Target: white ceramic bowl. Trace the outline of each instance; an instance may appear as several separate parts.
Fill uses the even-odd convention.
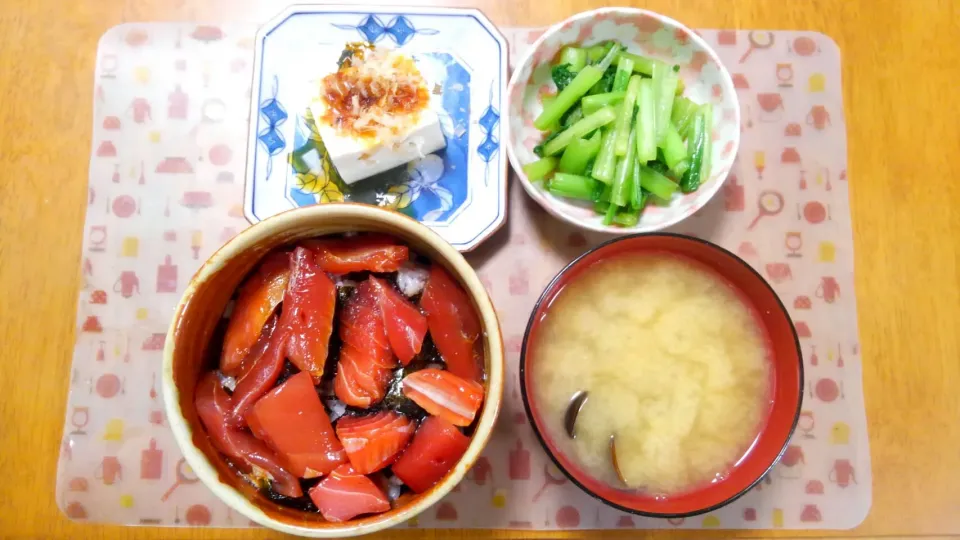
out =
[[[508,86],[507,152],[512,166],[528,194],[555,217],[589,230],[620,234],[657,231],[678,223],[704,206],[722,186],[733,164],[740,143],[740,108],[731,77],[715,53],[698,34],[677,21],[653,12],[631,8],[602,8],[577,14],[549,28],[529,49],[525,57],[518,63]],[[698,103],[712,102],[714,107],[711,169],[708,177],[695,193],[675,195],[669,206],[648,206],[635,227],[606,226],[589,204],[554,196],[541,187],[530,183],[521,166],[539,159],[532,150],[544,137],[532,124],[542,110],[541,96],[555,91],[550,74],[549,64],[563,46],[576,43],[589,45],[608,40],[617,40],[631,52],[678,65],[686,88],[683,94]]]
[[[407,521],[438,501],[459,483],[491,437],[502,399],[504,372],[503,344],[495,309],[477,275],[459,252],[427,227],[399,213],[364,204],[333,203],[300,208],[284,212],[255,224],[228,242],[205,263],[191,280],[178,306],[166,340],[162,369],[163,394],[167,416],[177,443],[189,465],[203,483],[232,509],[263,526],[294,535],[329,538],[367,534]],[[262,495],[230,469],[225,459],[212,446],[198,418],[193,399],[195,386],[202,373],[211,368],[209,350],[214,329],[236,288],[262,257],[274,248],[302,239],[347,231],[369,231],[389,234],[407,243],[413,250],[444,266],[466,291],[480,316],[484,342],[486,379],[486,394],[477,425],[466,453],[448,474],[434,487],[391,511],[341,523],[326,522],[318,513],[309,513],[276,504]]]

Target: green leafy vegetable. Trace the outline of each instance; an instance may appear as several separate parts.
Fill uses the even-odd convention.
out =
[[[566,64],[562,64],[553,67],[551,71],[551,76],[554,82],[557,87],[558,91],[562,91],[564,89],[573,81],[577,74],[577,72],[573,71],[570,65]]]
[[[560,128],[564,130],[584,117],[584,112],[582,106],[578,105],[564,113],[560,120]]]
[[[633,131],[631,127],[635,114],[633,114],[641,83],[641,77],[634,75],[629,78],[622,106],[622,113],[615,122],[616,135],[615,144],[615,152],[617,156],[624,156],[627,152],[628,138]]]
[[[660,199],[669,201],[678,188],[677,184],[673,182],[665,176],[647,167],[641,167],[640,176],[640,180],[642,188],[648,191]]]
[[[533,152],[539,157],[544,157],[544,146],[555,138],[560,135],[561,131],[557,131],[548,135],[539,145],[535,146]]]
[[[593,136],[576,139],[569,144],[564,151],[557,167],[558,172],[574,174],[583,174],[587,166],[596,156],[600,149],[602,135],[599,130],[595,130]]]
[[[591,95],[596,94],[608,93],[613,91],[616,77],[617,69],[616,67],[609,67],[603,74],[599,82],[596,83],[592,88],[590,92]]]
[[[629,58],[621,57],[618,62],[613,85],[613,91],[626,91],[628,82],[633,72],[634,61]]]
[[[617,211],[613,218],[613,223],[626,227],[631,227],[636,226],[639,220],[642,208],[631,208],[621,209]]]
[[[592,201],[597,198],[604,185],[592,178],[578,175],[556,172],[547,187],[553,194],[583,200]]]
[[[691,166],[681,179],[680,186],[684,193],[689,193],[695,191],[699,186],[702,180],[703,162],[709,135],[706,126],[706,118],[701,109],[696,114],[692,123],[691,128],[690,142]]]
[[[591,176],[595,161],[591,160],[587,162],[587,163],[584,170],[584,176]]]
[[[588,58],[587,51],[581,48],[573,47],[565,47],[561,50],[560,59],[558,64],[568,64],[570,71],[578,72],[586,66]]]
[[[659,147],[662,151],[663,160],[671,170],[675,170],[679,163],[687,157],[687,149],[679,133],[673,125],[668,122],[664,138]]]
[[[667,165],[662,161],[660,157],[663,154],[658,154],[658,159],[655,161],[650,161],[646,166],[651,169],[659,173],[670,178],[673,174]]]
[[[661,62],[660,61],[637,55],[632,54],[625,51],[620,51],[618,54],[618,60],[624,58],[628,58],[634,62],[633,66],[633,70],[638,73],[649,76],[652,75],[655,65]]]
[[[523,170],[531,181],[542,180],[555,170],[558,164],[558,159],[553,157],[546,157],[537,161],[524,165]]]
[[[642,79],[639,84],[640,85],[637,98],[637,107],[636,124],[638,128],[636,139],[638,158],[642,164],[656,159],[656,104],[654,84],[653,79]]]
[[[543,151],[545,155],[554,155],[561,152],[564,148],[576,139],[584,136],[603,126],[611,123],[615,120],[616,116],[615,110],[611,107],[606,107],[578,121],[562,132],[555,138],[544,145]]]
[[[683,96],[687,89],[679,75],[681,66],[626,52],[620,43],[608,41],[589,46],[575,43],[563,47],[550,69],[558,94],[542,98],[543,110],[533,123],[536,128],[546,133],[543,142],[533,150],[541,159],[523,166],[527,176],[555,196],[593,202],[594,211],[601,215],[603,224],[625,227],[636,227],[648,203],[669,204],[674,193],[694,191],[710,177],[712,108],[709,103],[700,105]]]
[[[677,97],[674,101],[671,113],[671,121],[674,125],[681,136],[688,136],[688,129],[694,114],[697,110],[697,105],[687,98],[681,97]]]
[[[607,41],[590,47],[586,50],[588,58],[588,60],[592,65],[600,62],[614,46],[615,42],[611,41]]]
[[[616,160],[615,149],[615,131],[612,127],[604,130],[601,147],[592,170],[592,177],[605,183],[609,184],[613,179],[615,171]]]
[[[609,93],[589,95],[581,99],[581,104],[584,114],[589,114],[607,105],[614,105],[624,100],[626,92],[613,92]]]
[[[632,129],[628,135],[627,153],[623,157],[618,160],[614,175],[611,202],[621,207],[626,206],[630,199],[630,194],[632,189],[636,147],[636,129]]]
[[[544,108],[540,114],[534,121],[534,125],[537,129],[545,130],[559,120],[561,116],[577,103],[583,96],[587,94],[594,85],[603,78],[605,72],[611,65],[619,49],[615,44],[599,64],[587,66],[579,72],[570,84],[562,90],[550,104]]]

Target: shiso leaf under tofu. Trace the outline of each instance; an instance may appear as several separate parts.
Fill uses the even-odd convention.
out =
[[[302,117],[309,134],[303,145],[294,149],[288,156],[288,162],[294,170],[298,188],[307,193],[318,195],[321,202],[337,202],[344,201],[345,185],[339,173],[333,163],[321,138],[314,118],[311,109],[307,108]]]

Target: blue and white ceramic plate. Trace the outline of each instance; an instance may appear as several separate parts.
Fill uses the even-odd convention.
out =
[[[343,200],[392,207],[426,224],[461,251],[469,251],[499,228],[506,218],[506,157],[500,148],[503,126],[499,116],[506,106],[507,46],[505,39],[480,11],[467,9],[317,5],[303,5],[290,7],[260,29],[256,37],[244,210],[252,224],[289,208]],[[333,70],[346,42],[364,41],[401,49],[413,57],[430,82],[442,86],[442,99],[433,100],[446,140],[446,148],[409,164],[347,186],[340,179],[327,156],[307,107],[319,94],[318,80]]]

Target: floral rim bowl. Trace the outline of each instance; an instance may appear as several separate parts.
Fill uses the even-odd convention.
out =
[[[527,193],[548,212],[559,219],[589,230],[619,234],[657,231],[671,226],[692,215],[706,204],[721,187],[732,167],[740,143],[740,107],[731,77],[715,52],[698,34],[675,20],[647,10],[628,8],[603,8],[577,14],[551,27],[532,45],[513,73],[508,88],[507,152],[513,169]],[[521,167],[538,159],[532,149],[544,139],[542,133],[533,126],[533,121],[543,109],[541,102],[543,96],[555,92],[549,69],[550,62],[563,46],[574,43],[589,45],[608,40],[617,40],[631,52],[679,65],[679,74],[685,85],[684,95],[699,103],[711,102],[714,108],[712,132],[712,160],[708,179],[693,193],[674,196],[669,205],[647,207],[635,227],[606,226],[590,205],[554,196],[529,180]]]

